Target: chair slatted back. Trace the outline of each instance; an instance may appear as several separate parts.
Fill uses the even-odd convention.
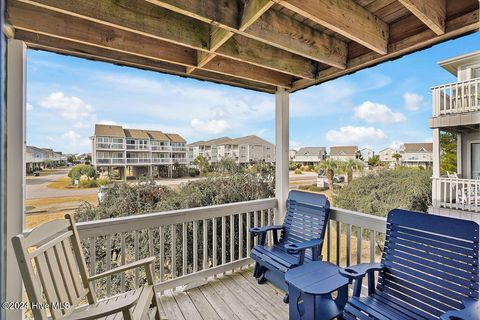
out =
[[[86,298],[89,303],[95,303],[95,296],[91,285],[88,280],[88,274],[77,231],[73,219],[69,214],[66,218],[47,222],[35,228],[27,236],[19,235],[12,238],[12,242],[17,258],[28,297],[31,303],[48,304],[52,319],[61,319],[69,315],[82,300]],[[47,319],[47,314],[45,308],[31,308],[35,319]],[[69,307],[64,309],[64,303],[68,303]]]
[[[330,207],[328,199],[323,195],[293,190],[289,192],[289,195],[287,201],[287,211],[284,223],[284,231],[282,239],[283,244],[289,243],[302,242],[314,239],[323,239],[324,237],[326,227],[329,217],[329,209]]]
[[[392,302],[410,310],[419,319],[438,319],[440,315],[449,310],[463,308],[462,301],[468,297],[478,300],[479,294],[479,225],[475,222],[396,209],[389,213],[387,221],[387,231],[382,263],[387,269],[379,274],[377,293]]]

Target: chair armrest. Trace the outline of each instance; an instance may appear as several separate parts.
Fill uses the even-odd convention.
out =
[[[104,317],[121,312],[127,311],[136,304],[142,290],[138,290],[135,294],[119,301],[111,302],[107,304],[95,305],[91,305],[87,307],[83,310],[79,311],[67,316],[65,319],[72,320],[84,320],[96,319]]]
[[[480,301],[472,299],[467,299],[463,301],[465,307],[460,310],[455,310],[449,311],[444,314],[439,318],[442,320],[480,320]]]
[[[348,267],[344,269],[340,269],[339,272],[342,275],[350,279],[351,280],[362,278],[369,272],[372,271],[379,271],[385,268],[383,267],[382,267],[380,263],[363,263],[354,266]]]
[[[262,233],[265,233],[269,231],[278,230],[283,230],[285,226],[281,225],[272,225],[272,226],[254,227],[249,229],[249,232],[254,236],[256,236]]]
[[[321,246],[323,242],[323,240],[319,239],[314,239],[312,240],[306,241],[298,243],[292,243],[286,244],[285,243],[284,248],[288,250],[289,253],[297,253],[313,247]]]
[[[153,263],[155,261],[155,257],[150,257],[132,262],[110,270],[104,272],[93,276],[89,277],[89,281],[92,281],[100,279],[118,273],[133,269]]]

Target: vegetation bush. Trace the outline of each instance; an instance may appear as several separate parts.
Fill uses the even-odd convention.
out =
[[[372,173],[354,180],[349,184],[338,190],[333,202],[335,206],[351,210],[382,216],[386,216],[391,209],[398,208],[426,212],[431,202],[431,170],[415,168],[399,167],[393,170],[383,170],[376,173]]]
[[[300,169],[295,169],[294,172],[294,174],[302,174],[302,170]]]
[[[299,186],[300,191],[301,190],[304,190],[312,192],[321,192],[326,190],[326,188],[317,187],[317,185],[316,184],[312,184],[310,185],[303,185]]]
[[[83,164],[78,164],[80,165],[76,165],[68,172],[68,177],[72,179],[72,181],[76,180],[80,180],[81,177],[85,175],[89,178],[95,178],[96,174],[95,170],[92,166]]]
[[[289,165],[289,169],[290,171],[294,171],[295,169],[299,169],[301,166],[301,164],[299,163],[290,162]]]
[[[196,168],[190,168],[189,171],[189,176],[191,177],[195,177],[199,175],[200,175],[200,171]]]
[[[84,179],[79,181],[79,187],[82,188],[94,188],[99,186],[100,185],[98,181],[94,179]],[[107,182],[108,184],[108,181]]]

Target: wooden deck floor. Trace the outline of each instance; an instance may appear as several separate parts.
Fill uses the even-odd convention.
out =
[[[228,275],[223,276],[204,285],[184,292],[177,292],[162,296],[161,300],[162,304],[161,309],[162,317],[169,319],[203,319],[207,320],[226,319],[288,319],[288,306],[282,302],[284,294],[281,290],[268,283],[260,285],[257,284],[252,275],[251,270],[245,270]]]

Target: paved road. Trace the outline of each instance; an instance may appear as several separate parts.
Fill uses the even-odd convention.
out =
[[[289,173],[289,182],[292,183],[296,184],[301,183],[312,183],[310,184],[316,183],[316,181],[317,173],[313,172],[302,172],[302,174],[294,174],[292,170]]]

